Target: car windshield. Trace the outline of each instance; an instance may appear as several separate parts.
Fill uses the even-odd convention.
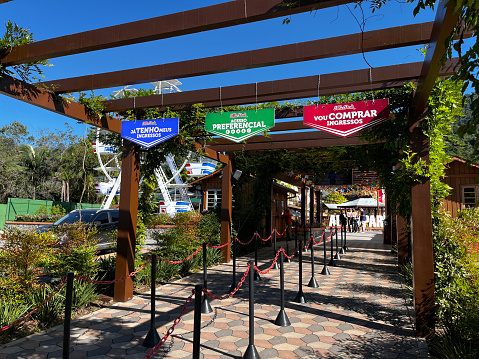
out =
[[[94,216],[95,212],[83,212],[75,211],[77,212],[72,212],[68,214],[56,221],[53,225],[56,226],[64,224],[68,224],[80,221],[80,213],[81,215],[81,222],[82,222],[86,223],[90,221],[93,216]]]

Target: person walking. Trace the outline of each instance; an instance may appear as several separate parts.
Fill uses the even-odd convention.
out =
[[[360,208],[359,210],[360,214],[360,228],[363,233],[365,231],[366,223],[366,211],[364,209]]]
[[[285,221],[286,225],[286,229],[287,239],[291,239],[292,218],[289,208],[285,208],[284,214],[283,214]]]

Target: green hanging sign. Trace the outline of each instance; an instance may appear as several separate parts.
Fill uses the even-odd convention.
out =
[[[217,113],[211,113],[206,115],[205,124],[206,131],[225,138],[235,142],[241,142],[253,136],[261,133],[269,129],[274,127],[275,114],[273,109],[262,109],[257,111],[253,110]]]

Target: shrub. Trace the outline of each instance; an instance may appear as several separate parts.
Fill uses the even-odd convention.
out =
[[[461,357],[479,357],[479,351],[476,344],[479,340],[479,270],[478,253],[476,249],[479,244],[479,211],[475,209],[467,209],[460,212],[456,218],[451,219],[446,215],[440,216],[434,239],[435,269],[435,280],[437,311],[439,321],[444,335],[440,335],[435,339],[432,350],[438,350],[439,355],[448,355],[454,352],[461,353]],[[452,341],[449,336],[456,338]],[[463,352],[469,349],[473,351]]]
[[[59,291],[47,302],[40,307],[38,311],[32,314],[32,318],[38,321],[41,327],[46,328],[59,323],[62,313],[64,313],[64,307],[65,297],[62,291]],[[26,301],[31,307],[35,307],[43,303],[52,293],[56,289],[47,284],[44,284],[25,294],[26,296]]]
[[[57,242],[51,233],[38,233],[18,230],[14,229],[6,230],[3,236],[4,242],[4,247],[0,249],[0,265],[5,273],[10,277],[13,283],[18,283],[21,290],[27,290],[33,288],[37,283],[38,277],[42,271],[41,263],[49,259],[54,252],[53,247]]]
[[[164,213],[159,213],[161,214],[158,214],[147,217],[145,224],[150,225],[173,225],[174,223],[172,218],[168,214]]]
[[[98,231],[94,228],[89,228],[79,221],[71,224],[67,224],[52,228],[52,232],[60,239],[60,244],[55,254],[54,264],[49,267],[50,274],[62,277],[68,272],[73,272],[80,275],[92,278],[96,276],[98,269],[98,263],[96,260],[96,245],[100,240],[96,235]]]

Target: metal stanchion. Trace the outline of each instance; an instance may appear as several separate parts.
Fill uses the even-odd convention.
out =
[[[255,266],[258,267],[258,236],[259,236],[257,232],[256,231],[254,237],[255,255]],[[254,280],[261,280],[261,277],[259,273],[253,267],[252,269],[254,273]]]
[[[73,294],[73,288],[74,272],[68,272],[67,275],[66,291],[65,304],[64,330],[63,341],[63,358],[68,359],[70,352],[70,343],[71,321],[72,306]]]
[[[329,266],[336,266],[336,263],[334,261],[334,255],[333,250],[334,252],[333,246],[333,242],[334,242],[332,234],[333,232],[333,227],[330,228],[331,233],[330,237],[331,247],[331,258],[329,262]]]
[[[306,225],[304,225],[303,228],[303,252],[307,252],[308,250],[306,240]]]
[[[281,304],[281,308],[275,321],[275,324],[279,326],[290,326],[291,324],[284,309],[284,254],[282,248],[279,249],[281,250],[280,257],[280,289],[281,293],[280,296]]]
[[[295,227],[295,247],[294,254],[297,255],[298,253],[298,238],[297,227]]]
[[[276,231],[276,227],[273,231],[274,233],[274,243],[273,248],[274,250],[273,257],[275,257],[277,252],[277,239],[276,235],[277,235]],[[276,261],[273,268],[275,269],[279,269],[279,267],[277,261]]]
[[[337,226],[335,226],[335,233],[336,249],[336,253],[334,257],[334,259],[340,260],[341,259],[339,254],[338,245],[338,235]]]
[[[195,285],[195,296],[194,319],[194,323],[193,346],[193,359],[200,359],[200,345],[201,323],[201,300],[203,289],[202,285]]]
[[[150,348],[154,347],[159,343],[160,339],[159,335],[156,328],[156,283],[157,259],[156,254],[152,254],[151,271],[151,280],[150,303],[150,328],[144,341],[143,346]]]
[[[254,344],[254,274],[255,270],[253,261],[249,261],[250,266],[249,279],[249,344],[244,355],[243,354],[243,359],[259,359],[260,357]]]
[[[346,235],[347,231],[346,233],[346,227],[344,227],[344,245],[343,247],[344,251],[347,251],[348,249],[346,242],[347,237]]]
[[[236,254],[237,248],[237,242],[236,237],[233,236],[232,238],[233,244],[233,272],[232,283],[230,288],[230,292],[234,290],[235,289],[237,284],[236,279],[236,258],[237,252]]]
[[[288,231],[289,228],[287,226],[286,245],[286,252],[287,256],[290,256],[289,251],[289,247],[290,233]],[[291,259],[287,257],[286,257],[285,261],[288,263],[292,262],[291,261]]]
[[[312,276],[307,286],[310,287],[314,288],[318,288],[319,286],[315,278],[314,261],[315,260],[314,255],[314,241],[313,243],[314,238],[311,238],[311,247],[310,245],[311,253],[311,268]]]
[[[330,272],[327,266],[327,254],[326,245],[327,239],[326,234],[326,230],[323,231],[324,235],[324,246],[323,244],[324,250],[324,264],[323,268],[321,272],[322,275],[330,275]]]
[[[304,303],[306,302],[303,291],[302,290],[302,251],[300,248],[299,253],[299,272],[298,276],[299,288],[298,292],[294,300],[295,302],[300,303]]]
[[[341,254],[345,254],[345,252],[343,244],[343,226],[344,228],[343,224],[341,224],[340,229],[341,234],[340,249],[339,253]]]
[[[207,288],[207,245],[204,241],[203,246],[203,286],[206,291]],[[206,293],[203,294],[203,299],[202,303],[201,312],[205,314],[211,313],[213,311],[209,302],[209,301],[208,297]]]

